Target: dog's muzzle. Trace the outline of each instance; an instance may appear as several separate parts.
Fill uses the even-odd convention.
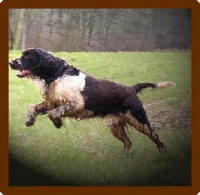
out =
[[[9,62],[10,67],[15,70],[18,70],[19,71],[17,75],[17,77],[22,78],[27,77],[31,77],[32,75],[30,71],[25,69],[23,69],[21,62],[19,59],[14,59],[16,60],[11,60],[13,61]]]
[[[11,68],[16,70],[20,70],[22,65],[21,64],[20,60],[18,59],[17,59],[10,61],[9,64]]]

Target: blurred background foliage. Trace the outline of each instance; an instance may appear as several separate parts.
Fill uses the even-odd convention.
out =
[[[9,25],[9,49],[22,50],[31,47],[41,47],[53,51],[123,51],[144,50],[167,49],[172,48],[183,49],[190,48],[191,34],[190,30],[191,24],[191,11],[188,9],[41,9],[9,9],[9,16],[10,20]]]

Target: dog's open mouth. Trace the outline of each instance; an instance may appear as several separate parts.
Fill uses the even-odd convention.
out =
[[[17,77],[22,78],[27,77],[31,77],[32,74],[31,73],[29,70],[20,70],[18,74],[17,73]]]

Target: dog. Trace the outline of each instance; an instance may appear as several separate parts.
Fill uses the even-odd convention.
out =
[[[174,85],[175,83],[167,81],[156,83],[139,83],[133,86],[128,86],[115,82],[107,80],[98,79],[70,65],[66,60],[56,57],[51,53],[39,48],[30,48],[22,52],[22,56],[9,62],[11,68],[20,72],[16,75],[20,78],[25,78],[38,79],[43,81],[44,89],[44,101],[38,104],[35,104],[30,107],[28,111],[28,118],[26,122],[27,127],[33,125],[37,116],[43,114],[48,114],[49,118],[58,129],[62,126],[62,118],[67,117],[78,119],[84,119],[96,117],[100,117],[108,119],[108,126],[110,127],[112,134],[122,142],[124,146],[124,151],[128,152],[130,150],[132,143],[129,138],[126,131],[128,125],[132,126],[137,130],[150,138],[155,143],[159,150],[166,148],[165,144],[161,142],[158,135],[153,131],[142,104],[137,95],[142,90],[149,87],[154,89],[163,88]]]

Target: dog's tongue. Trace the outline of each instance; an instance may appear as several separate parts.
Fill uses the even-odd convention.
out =
[[[26,77],[30,75],[30,71],[28,70],[20,70],[19,74],[16,75],[20,78]]]

